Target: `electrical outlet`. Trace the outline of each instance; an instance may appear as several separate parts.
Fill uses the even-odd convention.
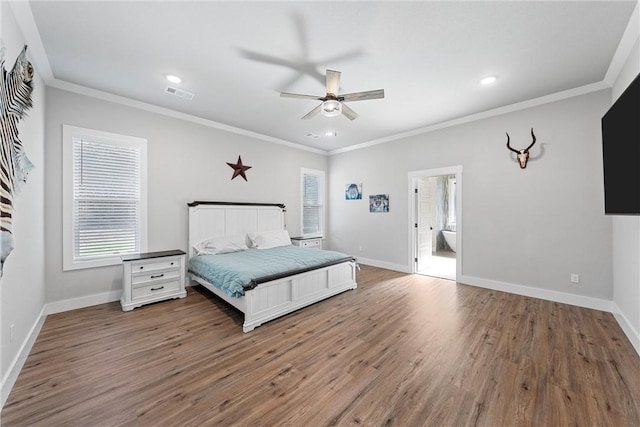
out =
[[[579,275],[575,273],[572,273],[570,276],[571,283],[579,283]]]
[[[10,343],[14,342],[13,341],[14,335],[14,324],[11,324],[10,327]]]

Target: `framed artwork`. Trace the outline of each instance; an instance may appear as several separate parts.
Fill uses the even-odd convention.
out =
[[[361,200],[362,198],[362,183],[359,184],[353,183],[345,185],[345,200]]]
[[[371,213],[384,212],[389,212],[389,194],[379,194],[377,195],[369,195],[369,209]]]

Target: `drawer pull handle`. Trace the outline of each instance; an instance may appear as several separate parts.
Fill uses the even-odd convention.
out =
[[[161,286],[156,288],[152,288],[149,290],[154,291],[160,290],[164,288],[164,286]]]
[[[142,269],[145,267],[141,266],[138,268],[142,270]]]
[[[164,277],[164,274],[161,274],[157,275],[151,275],[150,278],[152,279]]]

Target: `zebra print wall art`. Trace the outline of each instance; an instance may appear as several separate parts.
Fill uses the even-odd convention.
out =
[[[26,57],[27,46],[24,47],[10,72],[6,71],[4,64],[4,48],[0,54],[0,135],[1,139],[0,154],[0,276],[1,278],[4,264],[14,247],[12,229],[13,207],[13,200],[19,193],[27,178],[33,166],[24,152],[22,144],[18,137],[18,121],[26,115],[26,111],[32,107],[31,95],[33,90],[32,82],[33,78],[33,67]]]

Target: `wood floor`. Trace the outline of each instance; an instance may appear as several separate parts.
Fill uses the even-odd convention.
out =
[[[191,288],[186,299],[156,303],[124,314],[117,302],[49,316],[2,412],[2,426],[108,426],[112,425],[167,426],[233,425],[290,426],[360,425],[419,426],[445,425],[520,426],[640,426],[640,360],[611,314],[462,285],[453,282],[363,266],[358,275],[358,289],[344,293],[243,334],[241,314],[198,287]]]

